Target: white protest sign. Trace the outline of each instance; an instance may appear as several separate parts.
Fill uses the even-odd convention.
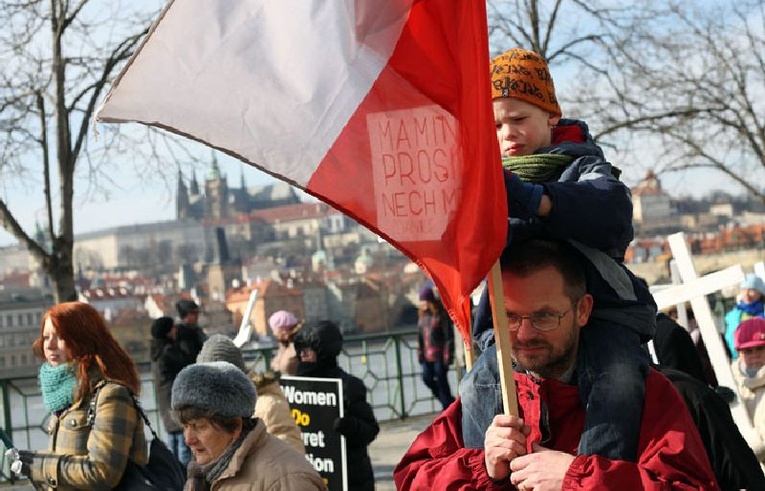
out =
[[[321,476],[330,491],[347,491],[347,463],[345,438],[334,429],[335,420],[344,416],[342,381],[338,379],[288,376],[282,376],[279,382],[291,409],[292,415],[301,431],[308,461]]]

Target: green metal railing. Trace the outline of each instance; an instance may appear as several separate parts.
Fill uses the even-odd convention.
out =
[[[372,406],[378,421],[402,420],[414,416],[437,413],[440,409],[440,404],[421,380],[421,370],[417,356],[417,333],[413,330],[399,332],[346,337],[339,361],[340,367],[364,381],[368,392],[368,400]],[[0,394],[2,427],[20,449],[41,450],[47,447],[47,435],[44,430],[46,415],[37,381],[37,370],[0,373]],[[154,383],[148,363],[139,363],[142,385],[141,402],[154,427],[162,437],[166,436],[158,414],[154,392]],[[267,370],[276,347],[265,347],[254,349],[245,349],[243,353],[246,365],[251,370],[262,372]],[[8,466],[2,454],[0,458],[0,481],[9,480]],[[453,369],[449,371],[450,384],[456,396],[458,376]]]

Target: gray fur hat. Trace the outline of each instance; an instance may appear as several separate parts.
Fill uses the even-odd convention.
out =
[[[201,350],[197,356],[197,363],[204,363],[216,361],[226,361],[236,366],[246,373],[247,372],[241,351],[233,342],[230,338],[222,334],[214,334],[205,341]]]
[[[198,363],[190,365],[181,370],[174,381],[172,388],[171,404],[172,410],[177,411],[190,406],[204,410],[223,417],[241,417],[248,418],[252,416],[257,398],[255,386],[239,368],[232,364],[224,361]]]

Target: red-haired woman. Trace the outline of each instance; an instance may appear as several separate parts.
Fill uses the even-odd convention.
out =
[[[140,381],[135,364],[112,336],[100,314],[90,305],[79,302],[60,303],[49,309],[43,317],[40,336],[33,344],[34,353],[45,361],[38,372],[44,405],[51,414],[49,427],[50,441],[48,452],[20,452],[22,472],[36,485],[60,490],[79,489],[112,489],[119,483],[129,459],[142,466],[148,461],[142,420],[134,405],[131,394],[139,395]],[[95,393],[95,404],[91,403]]]

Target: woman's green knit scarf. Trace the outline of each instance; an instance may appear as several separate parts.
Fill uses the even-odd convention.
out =
[[[46,361],[41,367],[39,373],[39,383],[41,388],[44,405],[49,412],[54,413],[58,412],[72,405],[74,401],[75,391],[78,383],[76,378],[74,364],[66,363],[54,366]]]
[[[537,183],[556,181],[566,166],[572,163],[575,159],[574,157],[561,154],[532,154],[532,155],[516,157],[504,157],[502,161],[503,167],[509,169],[523,181]]]

